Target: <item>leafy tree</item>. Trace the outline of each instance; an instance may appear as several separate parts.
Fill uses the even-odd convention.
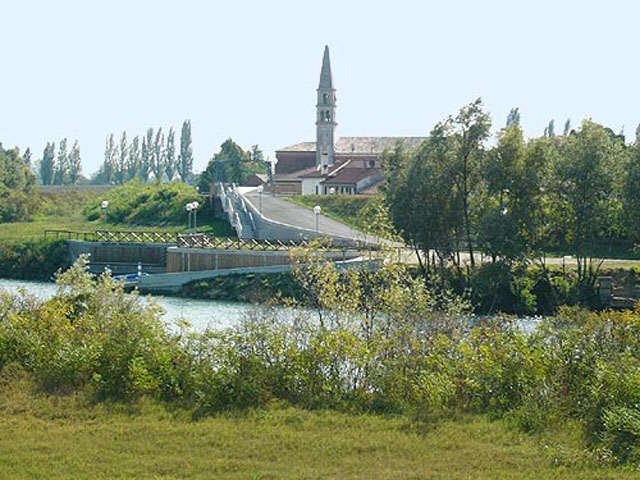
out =
[[[165,166],[164,170],[168,181],[172,181],[177,172],[177,166],[175,154],[175,133],[173,127],[170,127],[167,137],[166,142]]]
[[[499,132],[497,145],[489,153],[485,170],[487,193],[481,216],[479,230],[479,242],[483,250],[491,256],[494,262],[499,258],[507,262],[523,260],[531,254],[539,234],[542,191],[540,181],[541,164],[540,157],[529,153],[519,121],[508,122],[506,127]]]
[[[459,201],[452,172],[453,158],[453,143],[445,123],[440,123],[434,127],[429,137],[415,153],[407,152],[402,142],[398,142],[383,158],[383,165],[386,172],[386,184],[383,190],[390,217],[395,227],[409,244],[413,246],[423,271],[428,278],[439,268],[444,269],[446,262],[451,261],[455,266],[460,266],[460,258],[457,254],[456,234],[462,227]],[[431,262],[430,250],[437,255],[439,262]]]
[[[47,144],[43,152],[43,157],[40,163],[40,173],[41,181],[43,185],[51,185],[53,182],[54,162],[55,154],[55,143],[51,143],[47,142]]]
[[[122,184],[126,181],[127,171],[128,157],[129,159],[128,151],[127,138],[126,131],[123,131],[121,137],[119,144],[119,149],[117,157],[117,162],[115,178],[116,183]]]
[[[114,136],[115,135],[111,134],[106,139],[104,159],[103,164],[101,170],[99,174],[99,180],[103,183],[110,184],[114,178],[115,170],[116,170],[115,161],[116,150]]]
[[[27,220],[35,210],[37,204],[36,197],[37,193],[35,187],[36,180],[25,161],[20,155],[18,149],[0,149],[0,223]]]
[[[571,131],[571,124],[570,119],[567,119],[564,126],[563,135],[565,137],[569,135]]]
[[[29,147],[27,147],[25,151],[22,156],[23,156],[24,162],[29,166],[31,166],[31,161],[32,155],[31,151]],[[0,151],[1,149],[1,143],[0,145]]]
[[[544,132],[544,137],[553,138],[555,135],[555,130],[554,121],[552,118],[549,123]]]
[[[135,136],[132,141],[128,154],[127,169],[127,180],[131,180],[140,175],[141,163],[141,156],[139,140],[139,136]]]
[[[81,173],[81,161],[80,150],[78,140],[75,140],[71,151],[69,155],[69,180],[71,184],[77,183]]]
[[[152,149],[153,155],[152,168],[156,181],[162,181],[165,168],[164,135],[161,128],[159,128],[156,134]]]
[[[621,157],[624,146],[608,129],[586,119],[580,128],[565,139],[564,153],[552,166],[553,181],[551,195],[551,204],[555,212],[555,220],[562,229],[568,246],[573,252],[578,264],[578,283],[581,288],[593,287],[602,261],[596,255],[597,241],[605,230],[608,223],[613,193],[613,182],[612,173],[615,169],[615,164]]]
[[[141,152],[141,163],[139,171],[140,176],[143,181],[146,182],[149,180],[149,175],[151,171],[151,155],[152,157],[151,146],[152,144],[149,143],[149,138],[153,136],[153,132],[151,128],[147,132],[146,137],[143,137]]]
[[[68,139],[64,138],[59,145],[57,160],[54,166],[54,174],[53,183],[56,185],[62,185],[67,182],[68,170],[68,166],[69,160],[67,146],[67,140]]]
[[[510,112],[507,117],[506,126],[507,128],[517,124],[518,126],[520,123],[520,115],[519,110],[518,108],[514,108],[510,110]]]
[[[188,119],[184,121],[182,126],[180,142],[179,167],[179,174],[183,182],[188,182],[192,176],[193,160],[191,130],[191,123]]]
[[[470,263],[473,268],[475,264],[473,241],[474,228],[472,224],[473,218],[473,198],[480,184],[483,150],[483,143],[488,137],[491,124],[490,116],[483,111],[482,101],[479,97],[476,101],[462,108],[457,116],[446,121],[446,127],[450,132],[452,138],[453,156],[453,179],[463,214],[463,232],[470,257]]]

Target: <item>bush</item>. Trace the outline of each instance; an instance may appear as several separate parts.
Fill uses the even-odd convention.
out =
[[[199,224],[214,223],[220,228],[226,226],[225,233],[231,235],[231,230],[225,222],[214,221],[213,212],[206,197],[198,194],[194,187],[179,182],[147,184],[142,184],[138,182],[130,182],[120,187],[110,190],[101,198],[93,200],[84,210],[84,214],[88,220],[93,221],[104,219],[104,213],[101,206],[103,200],[109,201],[107,223],[149,225],[186,225],[187,219],[186,204],[197,200],[201,205],[197,216]]]
[[[403,268],[387,264],[371,270],[338,272],[334,266],[320,263],[295,272],[298,282],[315,297],[317,310],[263,308],[232,329],[197,334],[186,331],[171,332],[161,321],[161,312],[135,295],[129,295],[107,275],[95,278],[87,274],[82,260],[58,278],[58,293],[45,303],[23,295],[0,295],[0,370],[7,364],[17,365],[34,377],[39,388],[52,392],[80,391],[96,401],[107,398],[126,400],[145,395],[192,407],[199,416],[227,410],[263,407],[273,402],[308,408],[328,408],[360,412],[408,413],[419,419],[432,421],[453,413],[473,412],[506,419],[523,430],[536,431],[564,423],[580,426],[594,454],[584,457],[636,464],[640,459],[640,311],[592,313],[577,307],[563,308],[532,333],[524,333],[512,319],[500,316],[489,321],[472,317],[463,301],[451,296],[448,303],[433,295],[421,279],[412,279]]]
[[[43,240],[30,240],[18,243],[0,243],[0,271],[3,278],[50,280],[58,270],[68,267],[69,263],[69,253],[65,241],[41,239]]]

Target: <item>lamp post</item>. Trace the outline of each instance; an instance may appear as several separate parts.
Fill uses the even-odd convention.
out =
[[[321,212],[321,207],[318,205],[316,205],[313,210],[315,215],[316,233],[317,232],[319,231],[319,227],[318,223],[319,219],[319,216]]]
[[[192,229],[191,228],[191,212],[193,208],[191,207],[193,207],[191,203],[187,203],[185,206],[185,208],[188,213],[188,230]]]
[[[334,187],[331,187],[329,190],[329,194],[332,195],[334,195],[336,191]]]
[[[261,185],[257,187],[257,190],[259,194],[259,212],[261,215],[262,209],[262,194],[264,189],[265,188]]]
[[[191,203],[192,207],[193,213],[194,218],[193,223],[194,230],[197,232],[197,209],[198,209],[200,205],[199,202],[195,201]]]
[[[101,202],[101,208],[103,209],[104,213],[104,217],[105,229],[107,224],[108,218],[108,211],[109,201],[105,200]]]

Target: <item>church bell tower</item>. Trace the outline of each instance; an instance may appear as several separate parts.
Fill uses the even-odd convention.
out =
[[[334,164],[335,157],[334,144],[334,132],[337,125],[335,120],[336,100],[335,89],[333,87],[328,46],[325,46],[319,85],[317,92],[317,103],[316,107],[317,111],[316,128],[316,165],[318,165],[323,173],[327,173],[328,167]]]

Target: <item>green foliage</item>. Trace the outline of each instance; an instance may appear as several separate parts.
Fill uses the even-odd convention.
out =
[[[269,167],[263,156],[261,151],[255,146],[249,151],[245,151],[229,137],[220,147],[220,152],[216,153],[209,162],[204,172],[201,173],[198,180],[198,186],[201,192],[209,192],[211,182],[234,183],[238,185],[243,185],[249,176],[254,173],[267,173]]]
[[[108,216],[107,223],[136,224],[160,226],[165,225],[186,225],[186,217],[185,204],[197,200],[202,205],[198,212],[198,225],[211,225],[215,233],[221,236],[232,236],[231,230],[227,223],[221,220],[214,219],[212,211],[206,198],[198,194],[194,187],[178,182],[167,184],[158,183],[152,184],[142,184],[138,182],[131,182],[120,187],[110,190],[102,197],[91,202],[84,210],[85,217],[90,221],[104,220],[104,213],[101,207],[102,200],[109,200]]]
[[[35,177],[30,171],[28,166],[17,149],[5,150],[0,148],[0,223],[7,222],[12,222],[29,219],[35,210],[37,203],[35,188]]]
[[[15,364],[32,375],[38,388],[51,392],[81,392],[91,400],[151,397],[191,408],[198,417],[224,411],[287,404],[305,408],[407,414],[432,424],[448,415],[473,413],[506,419],[521,430],[543,432],[563,424],[575,426],[588,440],[590,462],[638,465],[640,446],[640,311],[591,313],[577,308],[565,308],[528,333],[507,316],[484,320],[469,316],[466,303],[452,295],[443,299],[429,290],[421,279],[411,278],[403,268],[389,264],[376,268],[339,272],[333,265],[322,262],[312,249],[299,252],[301,267],[295,271],[301,286],[315,298],[316,310],[263,308],[232,329],[195,334],[182,330],[170,332],[160,319],[160,310],[135,295],[128,295],[109,276],[89,277],[83,260],[58,278],[58,294],[44,303],[24,295],[0,296],[0,368]]]
[[[16,242],[10,242],[6,241],[0,242],[0,271],[5,278],[49,280],[58,270],[68,266],[68,251],[65,241],[39,239]]]
[[[289,197],[287,201],[312,209],[317,205],[321,206],[323,214],[353,227],[365,233],[386,238],[394,238],[396,235],[393,229],[385,203],[381,196],[357,195],[306,195]]]

